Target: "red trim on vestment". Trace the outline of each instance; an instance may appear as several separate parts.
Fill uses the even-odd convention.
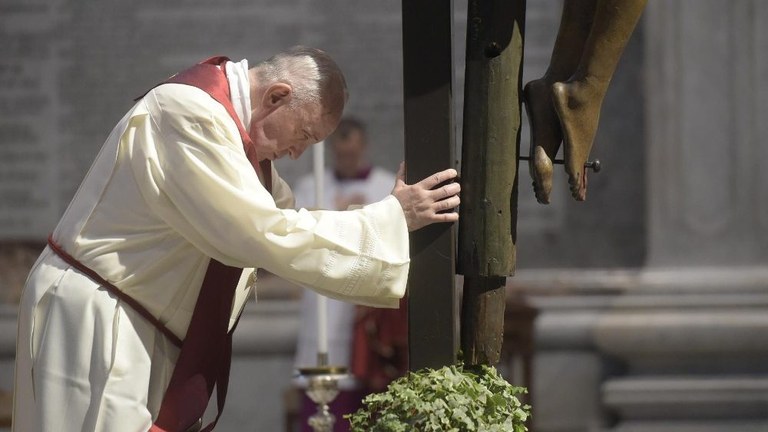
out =
[[[220,417],[226,397],[231,359],[232,333],[227,331],[235,289],[243,269],[227,266],[211,258],[205,276],[185,340],[154,426],[169,432],[186,430],[197,423],[204,413],[215,385],[217,389],[218,412],[215,421],[203,428],[203,432],[211,431]],[[172,76],[166,83],[185,84],[200,88],[223,106],[238,127],[246,156],[270,193],[272,184],[271,171],[271,161],[258,162],[253,143],[232,106],[229,85],[223,65],[229,59],[225,57],[214,57]]]
[[[128,305],[154,326],[169,339],[172,343],[178,347],[182,347],[182,340],[171,331],[145,308],[135,300],[120,290],[108,281],[67,253],[53,240],[52,235],[49,235],[47,241],[49,247],[63,260],[101,286],[120,300]]]
[[[80,271],[135,310],[180,348],[180,353],[159,411],[158,417],[148,432],[183,432],[195,429],[204,413],[215,386],[217,390],[218,413],[214,421],[200,431],[209,432],[214,428],[221,414],[226,398],[231,360],[232,332],[228,332],[229,323],[236,287],[243,269],[225,265],[214,259],[210,260],[187,332],[183,341],[135,300],[67,253],[49,236],[48,243],[52,250],[66,262]],[[223,65],[229,59],[225,57],[213,57],[173,76],[163,83],[187,84],[201,89],[222,105],[238,127],[246,155],[268,192],[272,190],[271,161],[258,162],[253,144],[231,103],[229,85]]]

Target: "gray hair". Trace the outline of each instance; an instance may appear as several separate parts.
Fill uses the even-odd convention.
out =
[[[255,66],[260,79],[268,84],[279,82],[289,84],[293,90],[293,97],[289,106],[297,107],[307,103],[318,104],[330,112],[341,111],[348,97],[346,84],[343,74],[338,66],[330,56],[322,50],[301,46],[295,46],[270,58],[259,63]]]

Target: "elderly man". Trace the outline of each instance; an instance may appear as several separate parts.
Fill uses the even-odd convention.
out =
[[[347,98],[344,77],[332,59],[320,50],[296,47],[249,68],[247,62],[213,58],[177,74],[142,97],[113,129],[30,274],[20,305],[15,388],[14,430],[21,432],[48,431],[195,431],[215,386],[220,413],[228,380],[232,329],[256,276],[241,269],[259,267],[332,297],[374,306],[395,307],[404,293],[409,261],[408,232],[432,223],[456,221],[457,214],[443,212],[458,205],[459,184],[434,187],[457,176],[451,168],[412,185],[404,184],[402,168],[391,196],[360,209],[341,212],[294,210],[290,191],[271,165],[271,161],[287,155],[296,158],[335,129]]]

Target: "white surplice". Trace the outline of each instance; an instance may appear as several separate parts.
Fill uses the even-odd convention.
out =
[[[365,203],[375,202],[387,196],[395,184],[396,174],[378,167],[373,167],[366,178],[339,179],[331,168],[325,170],[323,184],[325,185],[324,202],[319,204],[321,208],[336,209],[338,202],[342,202],[354,197]],[[351,303],[331,299],[326,302],[328,331],[327,338],[329,364],[349,367],[350,363],[355,307]],[[318,344],[317,319],[317,296],[305,291],[301,301],[301,315],[295,362],[296,367],[303,367],[315,365],[317,361]],[[299,179],[293,188],[296,204],[301,207],[316,207],[315,188],[315,180],[313,175],[308,175]],[[342,381],[342,387],[353,386],[350,381]]]
[[[375,306],[396,307],[405,290],[409,263],[408,234],[402,209],[394,196],[356,210],[339,212],[280,209],[292,206],[290,190],[273,170],[274,199],[262,186],[244,153],[238,129],[223,107],[200,89],[180,84],[165,84],[151,91],[126,114],[110,135],[53,234],[63,249],[146,307],[178,336],[184,337],[210,256],[230,266],[259,267],[333,298]],[[145,432],[156,415],[177,356],[177,349],[137,313],[46,248],[31,271],[20,305],[15,386],[14,431],[80,431]],[[248,296],[242,283],[233,308],[233,318]]]

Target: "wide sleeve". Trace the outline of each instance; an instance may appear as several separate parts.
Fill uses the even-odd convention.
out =
[[[398,201],[391,196],[357,210],[340,212],[279,209],[272,197],[262,186],[244,154],[235,125],[218,104],[209,102],[206,95],[188,94],[198,89],[177,89],[171,98],[158,92],[161,87],[150,93],[149,110],[153,120],[150,135],[133,157],[136,170],[147,172],[155,187],[145,195],[162,218],[201,252],[228,265],[240,267],[260,267],[293,282],[310,287],[331,297],[378,306],[397,307],[397,300],[404,295],[409,265],[408,231],[403,213]]]

